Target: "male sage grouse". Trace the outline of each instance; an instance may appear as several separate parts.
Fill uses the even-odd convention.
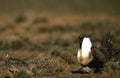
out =
[[[90,35],[80,35],[79,38],[79,46],[77,55],[77,59],[81,66],[82,67],[78,70],[74,71],[71,72],[74,73],[86,73],[95,72],[99,72],[101,68],[102,69],[103,68],[105,64],[113,58],[113,56],[117,55],[118,54],[117,47],[118,47],[117,42],[116,44],[113,36],[113,35],[109,33],[105,33],[102,38],[100,42],[100,47],[98,47],[94,46],[92,42],[91,41]]]

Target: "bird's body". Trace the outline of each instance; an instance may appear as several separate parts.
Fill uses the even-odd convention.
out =
[[[23,70],[23,69],[27,71],[29,71],[29,65],[24,61],[23,60],[12,57],[7,54],[4,55],[4,60],[7,67],[9,71],[13,73],[18,71],[19,70]]]
[[[104,35],[103,36],[100,43],[101,44],[100,47],[97,47],[94,45],[93,44],[91,41],[89,36],[88,35],[80,36],[79,37],[79,46],[77,55],[77,59],[79,63],[79,64],[83,67],[76,71],[73,71],[74,74],[74,72],[77,73],[75,72],[90,73],[92,68],[93,70],[94,68],[94,72],[99,72],[101,68],[102,69],[106,63],[112,59],[114,55],[118,54],[120,52],[118,52],[116,47],[118,47],[117,43],[116,45],[114,38],[113,40],[113,36],[109,33],[107,33]]]
[[[91,55],[91,50],[92,44],[90,40],[90,38],[86,37],[84,38],[83,39],[81,49],[79,47],[77,57],[78,62],[82,65],[87,65],[93,58],[92,53]]]

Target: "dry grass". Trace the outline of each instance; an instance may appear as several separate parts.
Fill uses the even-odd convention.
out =
[[[2,59],[2,55],[5,51],[6,52],[15,57],[20,58],[24,60],[30,64],[32,73],[28,74],[23,71],[19,71],[15,76],[15,78],[37,78],[41,77],[56,78],[84,78],[112,78],[119,78],[120,68],[119,64],[111,62],[105,65],[109,68],[103,69],[103,72],[95,74],[72,74],[71,71],[76,69],[79,68],[79,64],[76,60],[76,56],[78,45],[78,36],[82,33],[95,33],[93,37],[92,41],[99,46],[98,42],[101,38],[104,32],[109,31],[111,31],[115,36],[117,42],[120,43],[119,38],[120,40],[120,36],[119,26],[120,26],[118,17],[101,15],[90,16],[72,15],[55,16],[53,15],[41,13],[41,14],[36,14],[28,18],[29,15],[21,15],[16,17],[10,18],[12,17],[6,17],[2,18],[8,20],[2,20],[0,23],[0,74],[1,72],[0,77],[3,78],[7,78],[7,76],[11,76],[11,74],[8,74],[7,69],[4,65],[4,63]],[[120,58],[119,55],[118,58]]]

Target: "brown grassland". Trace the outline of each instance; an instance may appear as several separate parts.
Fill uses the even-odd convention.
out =
[[[98,12],[93,14],[90,11],[90,14],[83,10],[81,14],[79,13],[81,12],[73,13],[69,10],[63,14],[61,8],[59,8],[60,12],[56,9],[61,5],[57,6],[57,1],[55,1],[56,5],[56,7],[51,5],[50,10],[40,11],[28,10],[30,11],[25,11],[22,13],[23,9],[21,9],[20,13],[15,13],[16,8],[12,10],[15,12],[11,12],[7,13],[9,8],[13,8],[13,6],[18,6],[16,5],[11,6],[7,9],[2,5],[4,8],[1,9],[0,22],[0,78],[12,78],[13,74],[15,78],[120,78],[120,64],[116,64],[112,63],[108,64],[108,68],[104,68],[102,72],[98,73],[88,74],[72,74],[71,71],[74,70],[79,69],[80,65],[78,63],[76,58],[78,47],[78,36],[83,33],[87,34],[91,33],[95,33],[92,37],[92,42],[93,42],[98,46],[102,36],[105,32],[111,32],[114,36],[116,40],[117,43],[120,44],[120,15],[118,14],[109,14],[105,12],[105,13]],[[3,59],[3,53],[7,53],[16,58],[23,60],[28,63],[31,67],[31,72],[33,73],[27,73],[24,68],[20,70],[12,74],[12,73],[8,72],[8,70]],[[115,58],[117,57],[119,62],[120,63],[120,55],[117,55]],[[73,7],[75,8],[70,7],[74,11],[75,11],[77,6]],[[47,5],[50,1],[45,0]],[[55,11],[51,11],[51,8],[54,8]],[[18,9],[21,7],[17,7],[17,12],[19,12]],[[84,4],[80,6],[87,5],[87,4],[84,3]],[[67,3],[67,1],[67,0],[65,2],[62,0],[62,2]],[[46,3],[42,0],[40,0],[44,3]],[[36,8],[38,4],[36,2]],[[67,6],[64,10],[68,7],[68,3]],[[8,4],[10,3],[6,3],[6,5]],[[118,48],[119,50],[120,52],[120,48]],[[26,7],[25,5],[22,6]],[[5,3],[5,1],[2,2]],[[86,14],[83,13],[85,12]]]

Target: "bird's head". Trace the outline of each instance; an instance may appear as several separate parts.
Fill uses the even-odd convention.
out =
[[[10,56],[8,53],[4,53],[3,56],[3,60],[5,60],[11,57]]]
[[[93,33],[89,34],[83,34],[79,35],[78,40],[79,38],[79,48],[82,48],[83,40],[84,42],[88,41],[88,43],[91,43],[92,45],[91,41],[91,37],[95,34]],[[89,42],[88,40],[85,39],[84,41],[84,38],[89,38]],[[86,45],[87,45],[87,44],[86,43]]]

